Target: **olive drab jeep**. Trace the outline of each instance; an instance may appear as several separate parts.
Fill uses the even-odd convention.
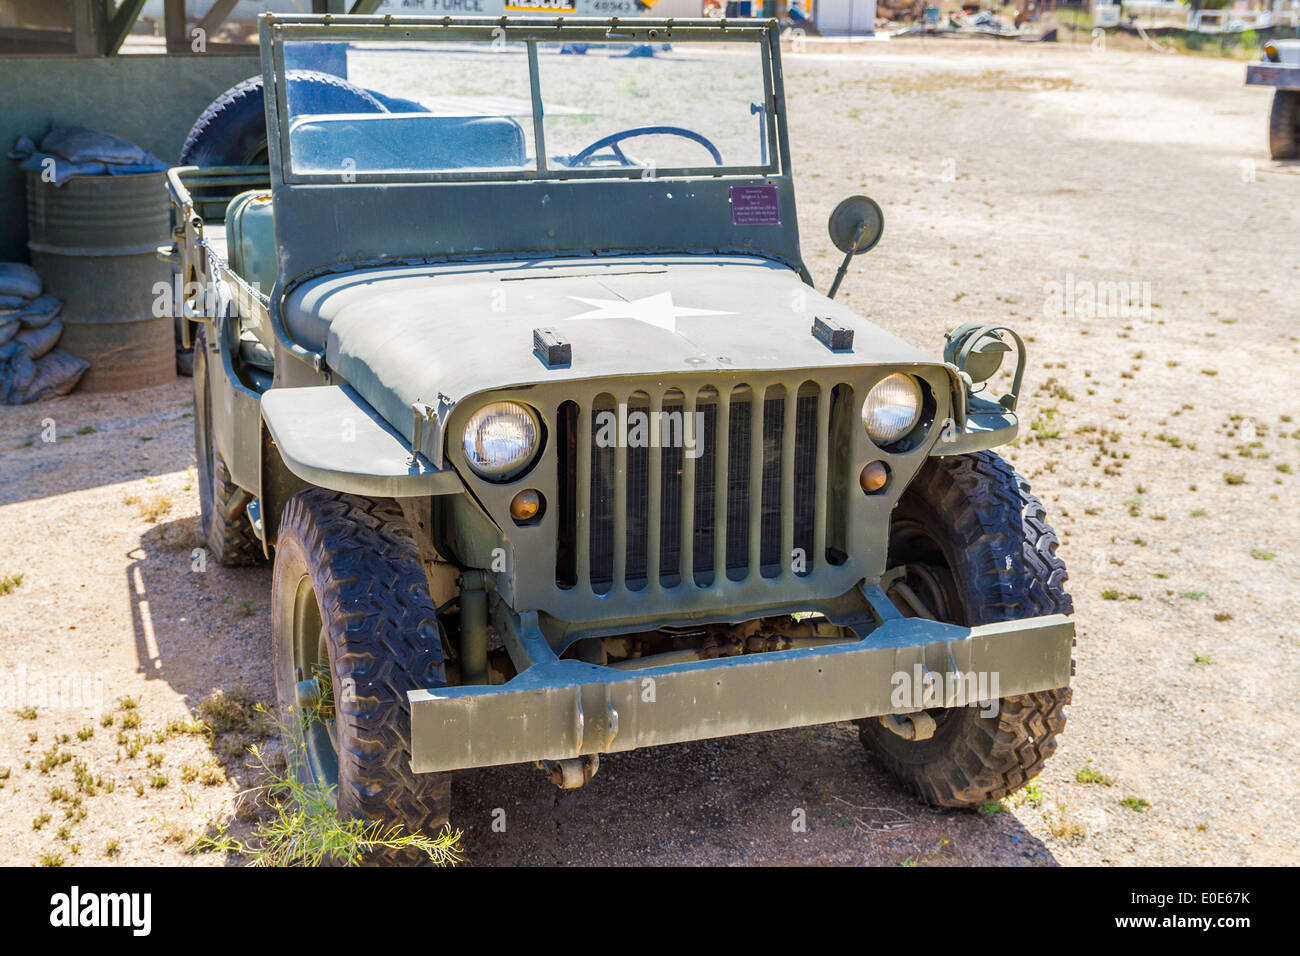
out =
[[[1056,537],[1026,483],[991,449],[1015,438],[1024,343],[996,321],[954,329],[937,357],[885,332],[832,298],[851,261],[881,238],[881,210],[865,196],[846,199],[830,217],[830,239],[845,256],[830,296],[816,292],[800,251],[776,21],[262,16],[261,148],[245,129],[226,131],[245,159],[172,169],[169,178],[186,320],[195,349],[196,445],[207,548],[226,565],[272,561],[272,662],[280,706],[306,715],[289,732],[308,782],[335,789],[339,812],[430,832],[448,819],[454,770],[529,762],[566,789],[590,782],[603,755],[681,741],[856,720],[863,744],[923,801],[960,808],[1003,797],[1039,772],[1064,727],[1074,631]],[[323,51],[347,63],[347,80],[297,68]]]
[[[1274,90],[1268,123],[1268,142],[1270,158],[1277,160],[1292,160],[1300,158],[1300,39],[1275,39],[1262,44],[1260,61],[1247,66],[1246,85],[1273,86]]]

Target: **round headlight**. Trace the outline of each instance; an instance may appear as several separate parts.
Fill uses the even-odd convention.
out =
[[[884,378],[870,390],[862,408],[862,419],[868,435],[877,443],[888,444],[905,436],[915,425],[920,415],[922,406],[922,391],[916,379],[906,374],[894,373]]]
[[[463,437],[463,450],[472,469],[482,477],[498,480],[509,477],[520,471],[530,463],[539,446],[540,426],[536,415],[525,406],[512,402],[493,402],[483,407],[472,415],[466,425]]]

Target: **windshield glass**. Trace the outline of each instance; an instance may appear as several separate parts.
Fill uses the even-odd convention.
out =
[[[499,37],[491,41],[387,42],[284,42],[285,86],[288,172],[311,179],[398,178],[509,178],[643,177],[693,173],[737,174],[769,171],[770,150],[763,44],[752,42],[638,43],[536,43],[534,68],[528,44]],[[533,82],[541,98],[541,151],[534,115]]]

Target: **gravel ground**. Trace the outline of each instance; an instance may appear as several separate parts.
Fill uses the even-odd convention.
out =
[[[806,258],[822,289],[837,266],[823,224],[840,196],[864,191],[882,203],[888,224],[881,246],[857,262],[841,295],[861,312],[916,344],[940,350],[943,331],[967,320],[1008,320],[1026,335],[1030,351],[1022,440],[1006,452],[1044,500],[1063,539],[1080,633],[1074,703],[1061,748],[1035,785],[988,814],[921,807],[865,756],[848,724],[674,746],[609,757],[588,789],[561,795],[528,766],[458,774],[453,818],[473,864],[1251,864],[1300,862],[1294,781],[1300,550],[1300,398],[1294,392],[1300,263],[1295,253],[1300,167],[1269,162],[1264,147],[1268,92],[1242,86],[1242,64],[1181,56],[929,41],[787,55],[786,70]],[[188,381],[122,396],[76,395],[34,407],[0,409],[0,578],[23,576],[0,600],[0,643],[7,655],[0,701],[0,863],[223,863],[221,855],[184,856],[193,834],[236,814],[236,794],[250,776],[239,750],[257,737],[237,726],[211,749],[183,726],[213,692],[244,686],[252,698],[267,698],[268,572],[192,568],[195,498]],[[1136,281],[1141,309],[1091,308],[1081,293],[1060,316],[1060,289]]]

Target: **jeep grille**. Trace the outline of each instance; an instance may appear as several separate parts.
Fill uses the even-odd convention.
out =
[[[835,391],[807,381],[766,385],[758,402],[751,387],[655,390],[599,395],[585,408],[570,400],[561,404],[557,418],[559,517],[555,583],[566,590],[585,582],[598,595],[621,589],[641,591],[653,580],[666,590],[680,585],[684,571],[697,587],[710,587],[721,570],[729,581],[741,581],[754,574],[773,579],[787,570],[804,577],[827,558],[828,501],[834,492],[828,485],[830,431]],[[638,416],[667,448],[622,441],[608,442],[608,422],[618,421],[622,404],[632,433]],[[843,555],[831,548],[830,563],[842,563]],[[701,423],[699,432],[679,426],[686,421]]]

